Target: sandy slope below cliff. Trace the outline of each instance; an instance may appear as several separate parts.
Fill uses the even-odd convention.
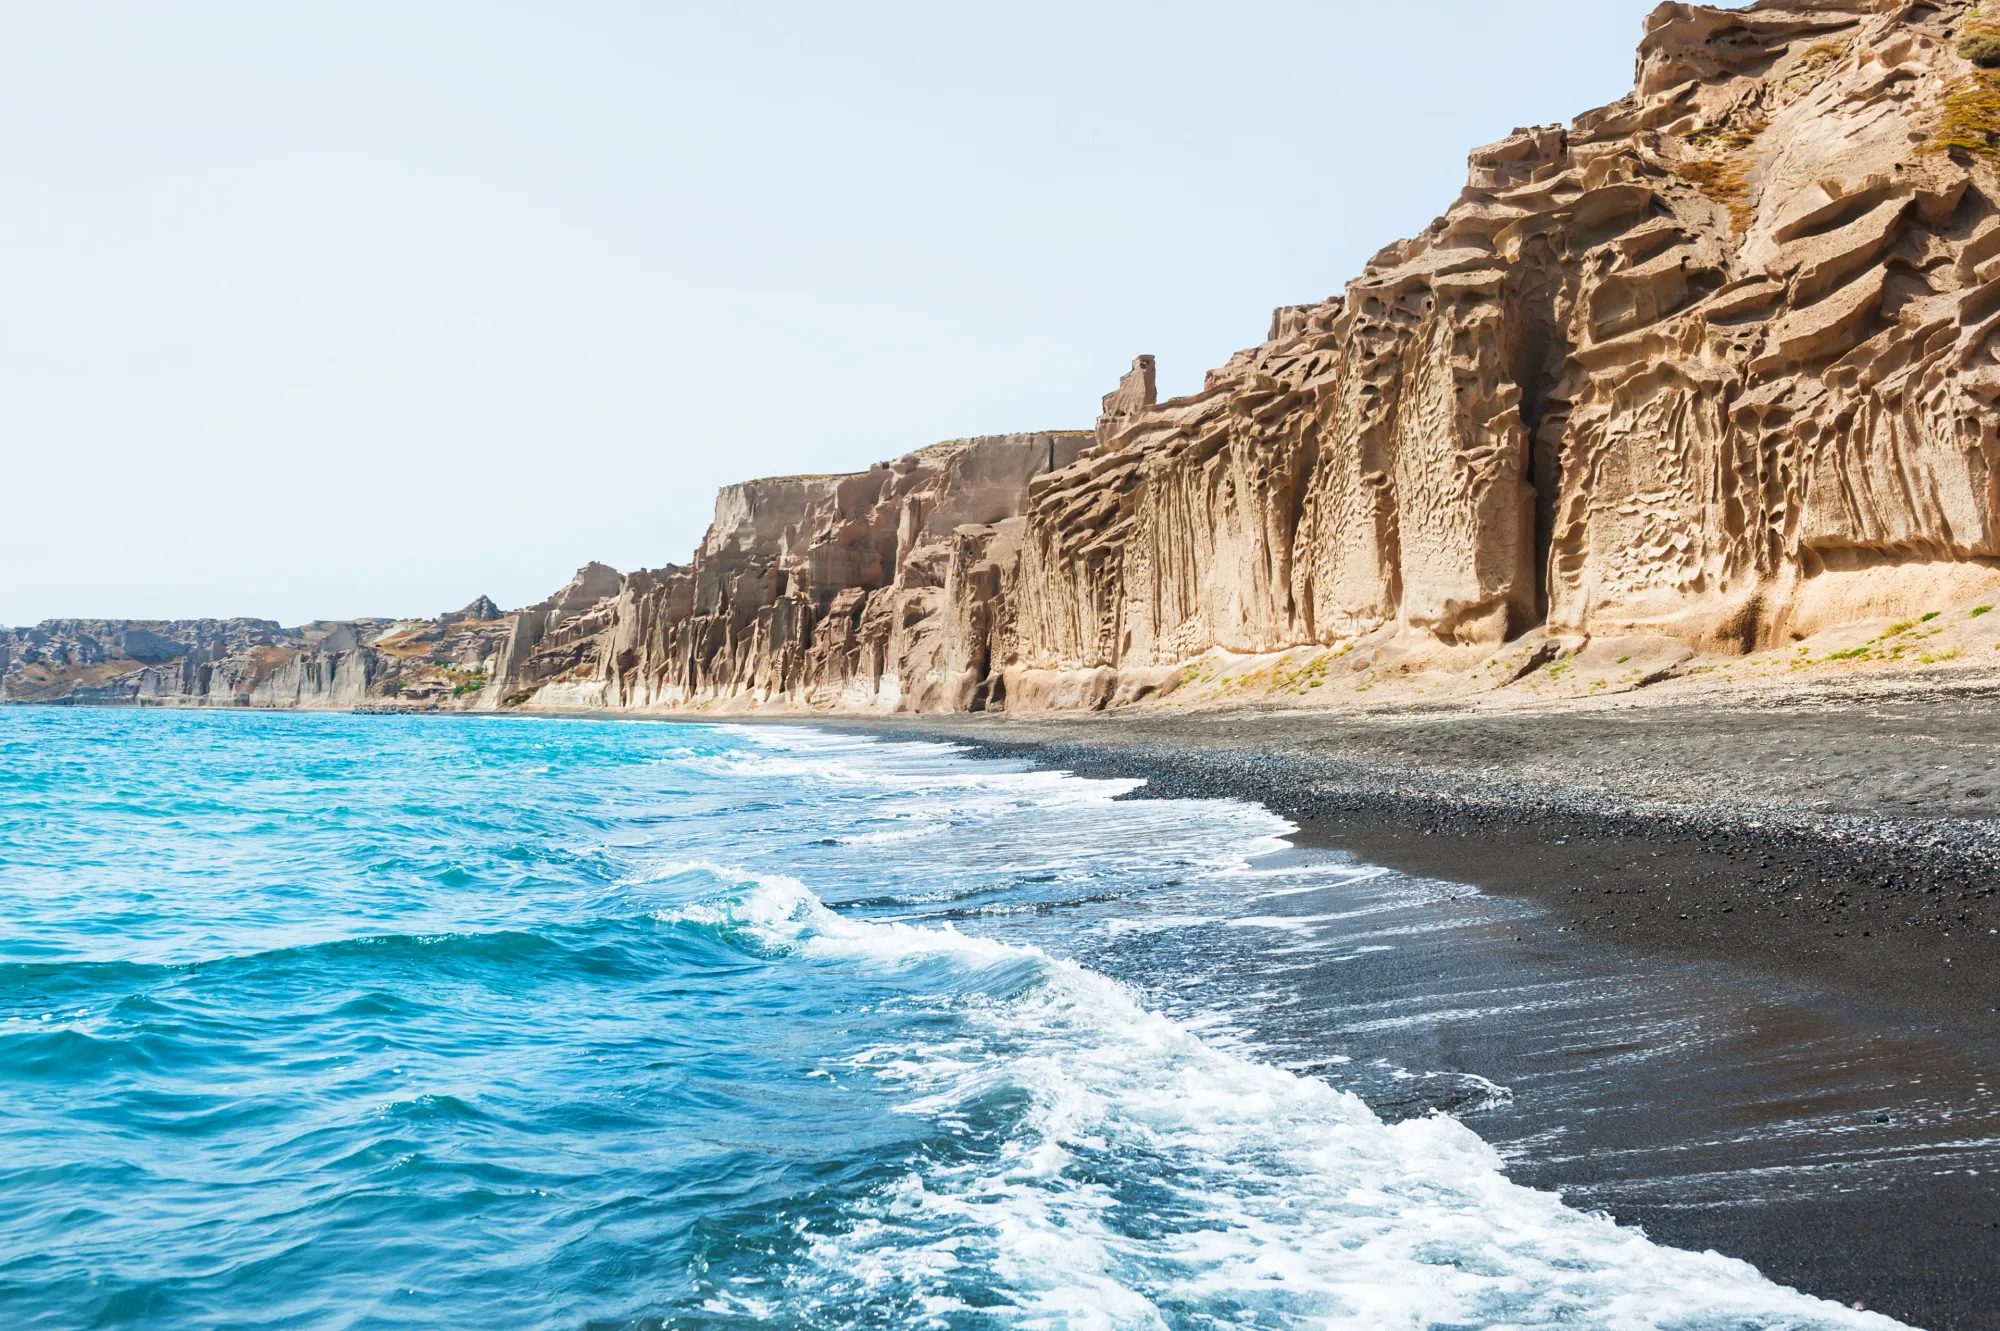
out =
[[[1968,840],[1999,834],[2000,760],[2000,664],[1940,665],[1907,669],[1847,668],[1816,677],[1761,671],[1754,660],[1729,671],[1672,682],[1641,693],[1602,695],[1568,683],[1459,702],[1344,710],[1309,709],[1260,698],[1229,706],[1152,709],[1079,717],[911,718],[908,723],[992,740],[1255,754],[1271,760],[1340,764],[1349,783],[1383,789],[1409,786],[1469,798],[1533,799],[1620,809],[1735,814],[1809,826],[1850,825],[1911,835],[1918,824]]]

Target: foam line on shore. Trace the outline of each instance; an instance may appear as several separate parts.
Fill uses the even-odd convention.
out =
[[[1213,1048],[1180,1025],[1144,1009],[1126,987],[1034,949],[932,928],[852,921],[827,908],[800,879],[685,865],[721,877],[716,895],[662,918],[718,932],[766,956],[923,974],[910,997],[940,1005],[906,1044],[874,1046],[846,1057],[840,1072],[900,1087],[905,1112],[947,1122],[991,1122],[994,1104],[1015,1104],[999,1147],[910,1175],[862,1200],[849,1222],[814,1244],[815,1279],[904,1289],[972,1259],[991,1264],[1013,1304],[1010,1323],[1025,1326],[1163,1326],[1187,1302],[1333,1326],[1380,1328],[1447,1324],[1632,1328],[1889,1328],[1891,1319],[1822,1302],[1769,1283],[1743,1261],[1655,1246],[1640,1233],[1506,1180],[1497,1153],[1458,1121],[1439,1115],[1387,1126],[1351,1093]],[[1122,1199],[1129,1190],[1148,1195],[1140,1208]]]

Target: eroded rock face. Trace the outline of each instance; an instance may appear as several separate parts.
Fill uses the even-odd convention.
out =
[[[0,702],[309,709],[388,704],[402,706],[475,705],[516,622],[482,597],[464,610],[424,621],[325,621],[289,628],[265,620],[50,620],[32,628],[0,629]]]
[[[1234,358],[1196,396],[1136,409],[1126,388],[1107,401],[1100,447],[1035,487],[1016,584],[1017,624],[1003,654],[1024,670],[1132,670],[1183,660],[1214,645],[1245,653],[1338,641],[1391,626],[1445,643],[1496,645],[1539,626],[1574,634],[1645,630],[1712,649],[1751,649],[1848,614],[1920,609],[1939,581],[1990,578],[1996,547],[1996,314],[2000,314],[2000,183],[1990,154],[1933,150],[1945,102],[1982,78],[1954,49],[1970,6],[1874,0],[1767,1],[1736,12],[1669,3],[1649,18],[1634,95],[1563,127],[1528,129],[1472,154],[1467,190],[1423,236],[1385,248],[1338,299],[1277,312],[1268,342]]]
[[[1973,6],[1896,0],[1764,0],[1739,11],[1667,3],[1647,19],[1633,95],[1564,126],[1529,128],[1473,153],[1461,198],[1421,236],[1386,247],[1338,298],[1276,311],[1267,340],[1211,373],[1199,395],[1159,403],[1152,358],[1141,357],[1106,400],[1093,438],[1019,466],[1021,442],[985,441],[947,457],[1009,457],[992,505],[937,514],[966,484],[969,464],[921,454],[861,475],[759,482],[726,491],[695,563],[635,581],[621,597],[593,678],[565,696],[619,707],[1084,708],[1137,700],[1173,687],[1180,665],[1214,649],[1250,654],[1357,643],[1516,678],[1510,642],[1626,635],[1671,651],[1746,652],[1857,617],[1914,612],[1936,597],[2000,593],[1995,401],[2000,398],[2000,184],[1990,140],[1964,132],[1966,93],[1997,90],[1956,51]]]
[[[690,565],[634,574],[608,609],[594,670],[576,670],[562,687],[539,690],[532,706],[748,706],[772,702],[861,709],[962,710],[977,704],[989,670],[990,621],[982,615],[980,595],[998,595],[998,572],[976,569],[968,551],[992,545],[997,527],[1019,517],[1033,479],[1071,464],[1091,439],[1079,431],[954,440],[851,475],[775,478],[727,487],[718,498],[715,521]]]

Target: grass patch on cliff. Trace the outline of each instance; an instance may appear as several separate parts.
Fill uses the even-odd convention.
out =
[[[1748,228],[1753,215],[1749,203],[1748,175],[1752,164],[1744,159],[1705,158],[1680,164],[1675,167],[1676,174],[1693,185],[1705,195],[1728,210],[1734,229],[1739,233]]]
[[[1948,93],[1936,127],[1925,145],[1925,151],[1936,154],[1959,152],[1975,157],[1990,159],[2000,156],[2000,71],[1978,73],[1956,82]]]
[[[2000,26],[1993,20],[1990,4],[1980,4],[1961,29],[1957,46],[1958,54],[1976,66],[1987,69],[2000,68]]]
[[[1846,43],[1834,41],[1824,41],[1811,46],[1803,53],[1797,71],[1804,73],[1814,72],[1844,57],[1849,49]]]
[[[1688,131],[1679,136],[1690,148],[1712,155],[1679,164],[1674,171],[1712,200],[1723,205],[1729,212],[1735,232],[1745,231],[1753,218],[1749,198],[1748,177],[1752,164],[1744,154],[1754,146],[1769,124],[1767,119],[1760,117],[1735,124],[1724,122]]]
[[[1768,120],[1760,118],[1740,125],[1718,124],[1686,132],[1680,136],[1689,145],[1700,150],[1722,149],[1728,151],[1739,151],[1751,147],[1768,126]]]

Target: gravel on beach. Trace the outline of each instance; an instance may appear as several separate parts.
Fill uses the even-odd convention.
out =
[[[1647,706],[1348,714],[1247,708],[1042,717],[814,718],[819,723],[936,738],[1088,774],[1145,778],[1140,797],[1243,798],[1261,803],[1300,824],[1301,843],[1336,846],[1380,865],[1537,900],[1553,929],[1615,946],[1743,968],[1777,985],[1978,1037],[2000,1037],[2000,684],[1921,685],[1905,681],[1892,688],[1852,686],[1736,693]]]
[[[1853,1050],[1905,1049],[1920,1082],[1975,1081],[2000,1058],[2000,683],[1898,680],[1562,708],[1341,713],[1253,708],[1133,711],[1092,716],[817,718],[811,723],[941,741],[1091,776],[1145,778],[1135,798],[1236,798],[1259,802],[1299,824],[1298,843],[1341,850],[1373,864],[1532,901],[1551,956],[1613,952],[1717,975],[1717,992],[1761,995],[1823,1014]],[[1747,1257],[1773,1278],[1839,1301],[1854,1300],[1939,1331],[2000,1329],[2000,1200],[1990,1181],[1912,1144],[1865,1187],[1835,1167],[1820,1190],[1732,1206],[1681,1204],[1623,1188],[1620,1163],[1632,1149],[1598,1114],[1565,1124],[1559,1151],[1520,1156],[1510,1168],[1537,1186],[1589,1188],[1616,1216],[1671,1244]],[[1843,1052],[1827,1049],[1828,1068],[1812,1073],[1755,1055],[1726,1073],[1733,1126],[1718,1130],[1703,1082],[1639,1077],[1615,1093],[1643,1102],[1650,1143],[1694,1173],[1735,1168],[1731,1133],[1799,1133],[1802,1162],[1825,1147],[1792,1117],[1836,1091]],[[1935,1112],[1936,1150],[1959,1149],[1980,1127],[1913,1082],[1910,1102],[1876,1117]],[[1476,1062],[1496,1058],[1509,1033],[1494,1031],[1494,1048],[1464,1051]],[[1779,1118],[1755,1123],[1759,1103]]]

